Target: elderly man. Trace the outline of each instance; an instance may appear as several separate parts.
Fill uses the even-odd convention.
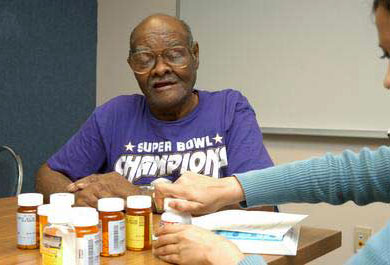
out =
[[[146,18],[131,32],[128,62],[144,95],[129,95],[117,97],[97,108],[77,133],[39,169],[37,176],[37,191],[47,195],[56,192],[75,191],[77,204],[96,206],[97,199],[110,196],[125,197],[136,193],[139,186],[149,185],[156,179],[174,182],[185,170],[217,178],[271,166],[272,162],[262,142],[262,136],[256,121],[255,114],[245,97],[238,92],[230,89],[217,92],[209,92],[194,89],[199,61],[199,44],[193,41],[190,29],[184,22],[168,15],[157,14]]]

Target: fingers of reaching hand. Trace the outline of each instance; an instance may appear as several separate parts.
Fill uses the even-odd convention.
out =
[[[184,198],[187,196],[187,192],[185,188],[179,184],[173,183],[174,184],[162,183],[157,183],[155,186],[156,198],[173,197],[180,198]]]
[[[181,186],[177,184],[158,183],[153,187],[155,188],[154,195],[154,199],[158,209],[163,209],[164,202],[164,198],[168,197],[179,198],[188,199],[187,190]]]
[[[153,254],[163,260],[172,263],[179,263],[180,248],[179,243],[180,245],[180,241],[178,236],[175,232],[174,234],[167,234],[159,236],[158,240],[154,243],[153,248]]]
[[[182,231],[189,228],[190,225],[178,224],[168,224],[163,226],[159,228],[158,228],[155,234],[158,237],[163,235],[174,234]]]
[[[202,210],[203,205],[199,202],[189,201],[173,201],[169,203],[169,206],[181,212],[185,212],[194,214],[203,213],[203,208]]]
[[[179,254],[170,254],[172,255],[158,256],[161,260],[162,260],[166,262],[176,264],[180,264],[180,258]]]
[[[165,248],[164,247],[172,245],[176,245],[180,241],[178,236],[175,234],[169,234],[167,235],[163,235],[158,238],[154,243],[153,245],[154,251],[158,251],[159,255],[164,252],[166,256],[165,250],[160,250]]]

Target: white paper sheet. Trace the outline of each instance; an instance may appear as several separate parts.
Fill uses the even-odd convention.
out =
[[[307,215],[303,215],[260,211],[229,210],[228,210],[197,217],[192,217],[192,224],[196,225],[203,228],[211,230],[221,230],[236,231],[271,235],[278,236],[286,234],[289,229],[307,217]]]
[[[300,228],[296,225],[308,215],[303,215],[257,211],[227,210],[199,217],[192,217],[192,224],[213,231],[224,236],[237,245],[240,250],[244,253],[259,254],[290,255],[296,255]],[[251,235],[229,232],[231,231],[249,233],[254,233]]]

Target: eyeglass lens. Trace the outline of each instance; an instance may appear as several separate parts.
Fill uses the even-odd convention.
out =
[[[188,49],[184,47],[179,46],[175,47],[168,48],[162,51],[161,55],[165,63],[166,63],[174,67],[186,67],[189,63],[190,55]],[[154,52],[150,51],[143,51],[134,53],[131,57],[132,67],[135,72],[147,72],[151,70],[155,65],[157,56]]]

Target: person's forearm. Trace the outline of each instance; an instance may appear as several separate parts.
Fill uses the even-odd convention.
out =
[[[61,173],[53,170],[46,163],[41,166],[37,173],[36,180],[36,191],[43,194],[45,203],[48,203],[50,194],[60,192],[67,192],[66,188],[72,181],[68,177]]]
[[[222,199],[224,202],[224,206],[220,210],[238,209],[242,209],[242,207],[239,203],[245,200],[245,196],[244,192],[240,183],[235,176],[231,176],[233,177],[222,178],[225,188],[226,192],[223,195]],[[246,210],[253,211],[268,211],[272,212],[276,210],[275,206],[269,205],[265,206],[257,206],[249,208],[246,208]]]
[[[262,211],[275,212],[276,207],[274,206],[257,206],[249,208],[244,208],[238,203],[234,203],[236,204],[229,205],[222,207],[219,211],[235,209],[244,209],[248,211]]]
[[[242,209],[240,202],[244,200],[244,193],[241,186],[238,181],[235,177],[231,177],[227,178],[224,178],[224,184],[226,187],[226,192],[223,197],[224,204],[225,206],[220,209],[221,210],[238,209]],[[246,210],[253,211],[275,211],[275,207],[273,206],[260,206],[256,207],[246,208]],[[230,202],[232,204],[225,204]]]
[[[233,176],[232,177],[228,177],[220,179],[223,186],[223,189],[219,189],[222,191],[220,198],[221,202],[224,207],[221,209],[230,209],[235,208],[235,209],[239,208],[239,203],[245,199],[243,190],[238,180]]]
[[[245,203],[241,206],[251,206],[268,204],[299,203],[313,203],[324,202],[336,205],[344,203],[351,200],[360,205],[365,205],[372,202],[390,202],[389,189],[390,191],[390,163],[390,148],[383,146],[374,151],[364,148],[358,153],[354,153],[348,150],[339,155],[334,155],[329,153],[323,156],[306,160],[298,161],[261,170],[256,170],[236,175],[242,186],[245,191]]]

